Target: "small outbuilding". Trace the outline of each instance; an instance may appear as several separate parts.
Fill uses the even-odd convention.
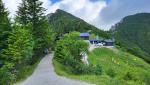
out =
[[[103,45],[108,46],[113,46],[114,45],[114,41],[110,39],[106,39],[108,40],[104,40],[104,41],[105,44]]]
[[[80,33],[80,38],[87,40],[89,40],[89,38],[90,34],[85,32],[86,33]]]
[[[90,40],[90,43],[93,44],[98,44],[102,42],[102,40],[92,39],[94,40]]]

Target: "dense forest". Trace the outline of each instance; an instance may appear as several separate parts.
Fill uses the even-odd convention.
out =
[[[109,37],[107,33],[107,32],[101,30],[89,24],[81,19],[76,17],[72,15],[71,14],[59,9],[57,9],[55,13],[52,13],[47,15],[49,20],[49,22],[52,27],[57,34],[57,36],[61,36],[66,33],[68,33],[72,31],[84,32],[88,32],[93,33],[102,37],[107,38]]]
[[[112,32],[114,35],[117,42],[116,43],[122,47],[124,47],[129,52],[138,56],[142,58],[148,62],[150,63],[150,37],[149,39],[150,35],[150,13],[139,13],[141,14],[137,14],[125,17],[120,23],[116,24],[115,29],[116,30],[112,30]]]
[[[2,1],[3,0],[0,0],[0,85],[11,85],[16,82],[20,78],[19,75],[23,76],[26,71],[27,68],[24,67],[28,67],[34,64],[39,60],[43,53],[44,48],[47,48],[52,47],[53,34],[52,30],[44,13],[45,10],[42,6],[42,2],[41,2],[38,0],[22,0],[22,4],[21,2],[19,6],[18,5],[18,9],[17,13],[13,22],[10,21],[10,17],[9,19],[8,16],[9,13],[6,9]]]

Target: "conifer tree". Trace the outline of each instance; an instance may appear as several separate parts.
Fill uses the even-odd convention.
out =
[[[40,39],[43,35],[44,32],[43,31],[44,28],[42,26],[43,22],[47,22],[43,20],[45,20],[44,13],[45,10],[42,6],[43,3],[41,1],[37,0],[22,0],[22,2],[18,8],[17,14],[16,18],[20,24],[24,25],[31,24],[32,26],[31,30],[34,38],[36,41],[40,41]],[[46,27],[45,29],[47,29]]]
[[[20,5],[19,4],[16,18],[16,22],[21,24],[25,26],[25,24],[26,26],[29,22],[28,18],[29,20],[28,16],[29,18],[28,13],[27,7],[28,8],[27,0],[22,0],[22,4],[21,2]]]
[[[8,17],[8,13],[4,7],[4,5],[2,1],[3,0],[0,0],[0,51],[5,48],[7,47],[7,40],[9,33],[11,30],[9,21]]]
[[[42,32],[44,28],[41,27],[44,19],[43,15],[44,17],[44,12],[45,10],[42,6],[43,3],[41,1],[37,0],[27,0],[28,4],[28,16],[30,16],[29,19],[30,23],[31,21],[32,26],[32,30],[34,38],[36,38],[37,42],[39,39],[43,34],[43,32]]]
[[[44,48],[52,47],[53,36],[55,36],[51,29],[51,27],[50,27],[47,19],[45,15],[44,14],[45,10],[42,6],[43,3],[41,1],[37,0],[26,0],[22,1],[22,2],[18,8],[19,9],[17,13],[18,13],[17,17],[20,17],[17,19],[21,21],[18,22],[24,22],[19,24],[21,24],[26,26],[31,25],[31,28],[29,28],[33,38],[34,42],[35,42],[34,47],[34,51],[33,55],[32,60],[34,63],[37,59],[37,55],[38,56],[42,54],[41,52],[45,49]],[[23,15],[24,13],[25,15]],[[25,18],[23,17],[25,16]]]

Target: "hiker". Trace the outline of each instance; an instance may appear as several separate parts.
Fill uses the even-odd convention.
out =
[[[44,53],[46,54],[50,53],[49,52],[48,48],[45,48]]]

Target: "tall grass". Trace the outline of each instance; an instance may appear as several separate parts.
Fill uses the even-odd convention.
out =
[[[54,61],[55,70],[57,74],[68,77],[73,79],[77,79],[80,80],[85,81],[96,84],[97,85],[149,85],[150,77],[150,65],[143,60],[135,56],[125,52],[118,50],[118,52],[116,52],[110,49],[106,48],[98,48],[89,53],[89,63],[95,65],[100,64],[102,67],[102,75],[76,75],[70,74],[67,72],[66,71],[67,67],[64,66],[58,62]]]

